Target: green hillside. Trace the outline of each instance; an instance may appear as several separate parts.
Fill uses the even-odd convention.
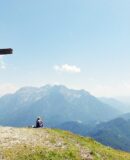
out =
[[[120,151],[115,150],[104,146],[90,138],[81,137],[65,131],[52,129],[40,129],[22,128],[18,128],[0,127],[0,160],[130,160],[130,154]]]

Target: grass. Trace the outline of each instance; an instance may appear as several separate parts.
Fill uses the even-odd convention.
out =
[[[50,149],[41,147],[36,147],[32,148],[31,146],[27,146],[27,148],[26,149],[20,146],[19,147],[20,149],[15,148],[6,150],[4,153],[5,157],[12,160],[45,160],[43,159],[48,160],[64,160],[68,159],[75,160],[79,160],[82,158],[78,155],[80,154],[74,149],[74,150],[70,148],[67,149],[69,150],[53,149],[54,150]],[[14,155],[14,149],[18,151],[17,152],[16,151]]]
[[[0,144],[0,149],[1,159],[8,160],[130,160],[130,154],[128,153],[117,150],[115,150],[109,147],[106,147],[97,142],[90,138],[87,138],[76,135],[69,132],[56,129],[42,129],[38,130],[34,129],[13,129],[16,135],[17,131],[21,131],[19,134],[22,132],[22,134],[32,136],[32,141],[28,140],[24,141],[21,141],[21,143],[14,143],[13,145],[6,147],[2,147],[2,144]],[[18,141],[18,137],[17,137],[16,141],[17,142]],[[38,140],[38,138],[40,134],[40,138]],[[11,138],[10,136],[10,140],[11,142]]]

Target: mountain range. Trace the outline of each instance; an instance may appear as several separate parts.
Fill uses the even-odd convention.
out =
[[[87,135],[94,138],[96,140],[105,145],[113,147],[113,148],[122,150],[130,152],[130,117],[129,115],[129,119],[122,118],[120,117],[115,119],[108,122],[102,123],[98,125],[86,134]]]
[[[113,147],[113,148],[122,150],[130,152],[130,113],[129,113],[119,116],[119,117],[112,120],[106,122],[102,122],[99,124],[84,124],[77,122],[66,122],[56,127],[65,130],[67,130],[80,135],[84,136],[88,136],[93,138],[103,144],[109,146]]]
[[[130,105],[126,103],[121,101],[122,100],[119,100],[112,98],[100,97],[102,98],[99,98],[100,101],[111,106],[116,109],[120,110],[123,114],[124,113],[130,112]]]
[[[130,136],[130,113],[125,114],[122,108],[123,104],[115,100],[108,100],[104,99],[102,100],[92,95],[88,92],[84,90],[78,90],[70,89],[64,86],[58,85],[51,86],[47,85],[39,88],[35,87],[25,87],[20,89],[13,94],[9,94],[4,96],[0,98],[0,125],[7,126],[24,127],[34,125],[36,120],[37,116],[41,116],[43,119],[45,127],[58,128],[65,130],[68,130],[74,133],[85,136],[89,136],[106,145],[113,147],[117,149],[121,149],[126,151],[130,151],[130,140],[129,142]]]
[[[9,94],[4,96],[0,98],[0,125],[15,126],[27,126],[35,123],[35,120],[37,116],[42,116],[46,125],[46,126],[50,126],[52,127],[56,125],[59,125],[65,122],[70,121],[81,122],[85,124],[94,122],[94,123],[111,120],[117,117],[122,113],[110,105],[109,105],[102,102],[97,98],[92,95],[88,92],[84,90],[80,90],[68,89],[67,87],[63,86],[54,85],[54,86],[47,85],[39,88],[33,87],[26,87],[22,88],[13,94]]]

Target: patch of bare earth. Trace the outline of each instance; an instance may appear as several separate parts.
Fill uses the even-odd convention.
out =
[[[46,147],[50,149],[58,149],[58,148],[62,149],[66,149],[68,148],[67,144],[62,137],[59,137],[53,133],[52,135],[51,132],[46,129],[40,129],[24,128],[20,128],[4,127],[0,127],[0,151],[2,154],[2,150],[9,148],[11,148],[20,145],[28,145],[33,147],[38,146]],[[83,160],[92,160],[91,152],[88,150],[82,147],[81,148],[79,144],[77,145],[75,145],[79,148],[82,159]],[[1,157],[0,160],[2,159]]]

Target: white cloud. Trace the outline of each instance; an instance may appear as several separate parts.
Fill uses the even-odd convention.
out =
[[[3,56],[0,56],[0,69],[6,69],[6,67],[5,63],[3,59]]]
[[[54,68],[56,71],[66,72],[75,73],[80,73],[81,71],[82,70],[78,67],[74,65],[65,64],[63,65],[55,65]]]

